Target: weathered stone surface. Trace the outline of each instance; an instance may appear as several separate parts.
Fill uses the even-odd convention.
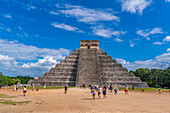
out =
[[[134,76],[133,73],[129,73],[127,69],[128,68],[123,68],[122,65],[117,63],[117,61],[112,59],[112,57],[107,55],[107,52],[105,52],[101,49],[99,49],[99,41],[93,41],[87,40],[89,41],[81,41],[81,48],[79,49],[75,49],[74,52],[71,52],[70,55],[65,58],[65,60],[61,60],[60,64],[58,64],[48,72],[45,73],[43,77],[39,77],[33,80],[30,80],[29,83],[30,84],[34,83],[37,86],[44,86],[42,85],[51,86],[63,86],[67,84],[70,86],[78,86],[83,84],[88,85],[90,84],[107,85],[111,84],[119,87],[123,87],[127,84],[130,88],[133,84],[136,87],[140,87],[141,85],[144,87],[149,87],[146,83],[141,81],[140,78]]]

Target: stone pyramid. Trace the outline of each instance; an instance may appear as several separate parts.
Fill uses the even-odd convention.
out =
[[[127,68],[123,68],[122,65],[117,63],[116,60],[113,60],[112,57],[107,55],[107,52],[103,52],[103,50],[99,48],[99,41],[97,40],[81,40],[80,43],[80,49],[75,49],[73,53],[72,51],[69,56],[68,56],[58,64],[48,72],[45,73],[43,77],[35,77],[34,80],[30,80],[29,83],[30,84],[34,83],[37,86],[45,86],[43,85],[50,86],[63,86],[67,84],[70,86],[79,86],[83,84],[87,85],[91,84],[102,85],[111,85],[109,84],[115,85],[119,87],[123,87],[127,84],[130,88],[133,84],[136,87],[140,87],[141,85],[144,87],[148,87],[147,83],[141,81],[139,77],[135,77],[133,74],[128,72]]]

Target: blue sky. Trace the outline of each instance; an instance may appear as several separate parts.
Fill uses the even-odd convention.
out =
[[[57,63],[66,56],[75,49],[79,48],[79,44],[80,40],[99,40],[101,48],[125,67],[129,70],[134,70],[138,68],[150,68],[148,69],[159,68],[164,69],[170,66],[170,20],[169,22],[170,14],[170,0],[106,0],[108,1],[100,0],[42,0],[0,0],[0,71],[9,76],[24,75],[37,76],[41,76]]]

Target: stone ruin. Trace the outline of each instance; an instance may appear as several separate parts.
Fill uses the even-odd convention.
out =
[[[107,55],[107,52],[105,52],[101,49],[99,49],[99,41],[97,40],[81,40],[80,43],[80,49],[75,49],[73,53],[72,51],[69,56],[68,56],[58,64],[53,68],[50,69],[50,71],[45,73],[43,77],[35,77],[35,79],[34,80],[30,80],[28,84],[35,84],[35,86],[45,86],[43,85],[50,86],[63,86],[67,84],[70,86],[79,86],[83,84],[87,85],[91,84],[96,85],[111,85],[109,84],[115,85],[119,87],[123,87],[126,85],[130,87],[133,85],[136,87],[140,87],[141,85],[144,87],[148,87],[147,83],[141,81],[139,77],[135,77],[133,73],[129,73],[127,69],[128,68],[123,68],[122,65],[117,63],[117,61],[112,59],[112,57]]]

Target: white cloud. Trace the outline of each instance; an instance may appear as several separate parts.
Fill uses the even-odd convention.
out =
[[[129,69],[127,70],[135,70],[139,68],[143,68],[156,69],[167,69],[165,68],[170,67],[170,48],[167,48],[167,53],[163,53],[162,55],[159,55],[155,57],[152,59],[143,61],[141,60],[134,61],[133,63],[130,62],[120,58],[116,58],[117,62],[122,64],[124,68],[125,67]]]
[[[136,61],[133,63],[127,62],[127,61],[123,59],[119,60],[116,59],[119,64],[120,62],[123,66],[124,67],[128,69],[129,70],[135,70],[141,68],[157,69],[165,69],[170,66],[170,64],[167,62],[160,62],[156,60],[154,60],[152,59],[143,61],[139,60],[140,61]]]
[[[162,40],[164,41],[170,41],[170,36],[168,36],[164,39]]]
[[[40,57],[53,56],[57,59],[59,59],[62,57],[59,55],[68,55],[70,51],[66,49],[61,48],[58,50],[42,48],[38,48],[34,46],[30,46],[22,44],[23,43],[19,43],[16,41],[9,41],[1,39],[0,40],[0,53],[4,55],[9,55],[7,56],[13,57],[18,60],[37,60],[39,56]]]
[[[130,41],[130,46],[133,47],[134,47],[135,44]]]
[[[160,28],[153,28],[153,29],[139,30],[136,32],[137,34],[142,36],[146,38],[148,40],[150,40],[149,36],[155,34],[160,34],[164,33],[162,29]]]
[[[164,43],[160,42],[155,42],[152,44],[158,45],[162,45]]]
[[[59,15],[60,13],[53,11],[48,12],[52,15]]]
[[[126,60],[118,58],[116,58],[116,61],[121,64],[129,64],[129,62],[126,62]]]
[[[0,40],[0,62],[0,68],[2,72],[6,75],[26,75],[35,76],[40,75],[42,76],[45,72],[49,71],[49,69],[57,63],[58,63],[58,60],[64,59],[66,55],[69,55],[70,51],[66,49],[61,48],[58,50],[42,48],[38,48],[34,46],[28,46],[21,43],[18,43],[18,41],[9,41],[1,39]],[[10,68],[10,72],[9,70]]]
[[[25,63],[21,66],[24,68],[41,68],[50,69],[50,68],[55,66],[57,62],[54,58],[55,57],[49,56],[44,57],[43,59],[39,59],[36,63]]]
[[[52,14],[56,14],[54,13],[58,14],[59,12],[67,16],[68,17],[73,17],[78,18],[76,19],[80,22],[83,22],[91,24],[99,21],[114,21],[119,22],[119,17],[114,15],[114,11],[106,10],[94,9],[86,8],[82,6],[68,5],[67,3],[64,7],[63,5],[64,9],[60,10],[59,10],[56,12],[53,11]],[[57,8],[62,8],[60,7],[62,6],[58,7],[58,6],[57,4]]]
[[[2,15],[6,18],[12,18],[12,16],[8,14],[7,14]]]
[[[28,5],[30,4],[26,5],[26,9],[29,10],[36,9],[36,7],[32,5]]]
[[[110,28],[106,28],[105,30],[104,26],[94,26],[96,27],[91,27],[92,30],[93,28],[93,34],[99,36],[101,36],[107,38],[111,38],[113,36],[118,36],[123,35],[127,33],[127,31],[115,31]],[[120,41],[120,40],[119,39],[119,41]]]
[[[136,13],[137,11],[141,14],[142,14],[144,9],[147,7],[151,5],[152,1],[153,0],[120,0],[122,3],[122,11],[128,11],[126,12]]]
[[[166,62],[170,64],[170,53],[165,53],[161,55],[156,57],[156,60],[162,62]]]
[[[51,25],[57,28],[63,29],[69,31],[74,31],[83,33],[84,32],[75,27],[73,27],[69,25],[63,24],[65,23],[59,24],[56,22],[52,23]]]
[[[167,52],[170,52],[170,48],[167,48]]]
[[[118,42],[122,42],[123,40],[118,38],[114,38],[114,41]]]
[[[0,61],[11,61],[15,59],[12,57],[8,57],[10,56],[0,54]]]
[[[165,2],[170,2],[170,0],[165,0]]]
[[[5,29],[8,31],[6,32],[11,32],[11,29],[9,28]]]

